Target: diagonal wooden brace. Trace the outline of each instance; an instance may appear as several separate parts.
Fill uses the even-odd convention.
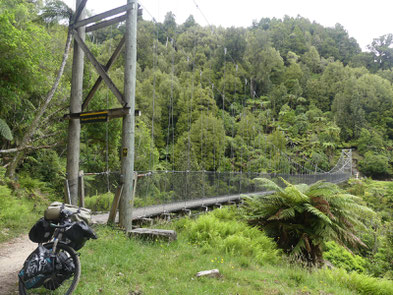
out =
[[[88,0],[82,0],[80,3],[80,4],[77,8],[73,16],[72,15],[72,19],[70,23],[73,26],[75,23],[79,18],[82,12],[86,5],[87,1]]]
[[[103,67],[96,59],[92,53],[84,42],[80,37],[77,31],[75,29],[74,31],[74,37],[78,44],[85,53],[88,58],[95,68],[98,73],[118,100],[120,104],[125,108],[128,104],[124,101],[123,96],[110,78]]]
[[[125,41],[125,37],[123,35],[123,37],[112,55],[108,61],[105,66],[106,71],[108,71],[119,55],[124,45]],[[102,80],[102,76],[99,76],[94,85],[88,94],[82,105],[82,110],[86,109],[86,108],[90,101],[91,100],[101,84]]]

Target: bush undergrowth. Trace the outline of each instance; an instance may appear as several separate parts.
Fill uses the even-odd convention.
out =
[[[213,249],[217,249],[231,255],[241,255],[247,257],[252,257],[257,262],[261,264],[266,263],[276,263],[280,261],[280,255],[273,240],[267,237],[264,233],[257,229],[249,226],[237,217],[233,208],[225,208],[220,210],[216,210],[210,213],[200,216],[197,220],[183,219],[177,222],[178,228],[182,230],[187,238],[192,244],[200,246],[206,251]]]
[[[109,211],[114,197],[113,193],[109,192],[108,193],[96,195],[90,197],[86,197],[85,200],[85,207],[97,212],[98,211]]]
[[[335,267],[342,268],[348,271],[356,271],[360,273],[364,273],[367,265],[367,260],[362,257],[358,255],[355,255],[351,253],[343,247],[332,241],[330,241],[325,244],[326,249],[323,254],[324,259],[325,259],[332,263]]]
[[[23,233],[27,233],[33,224],[42,216],[46,205],[44,201],[35,198],[23,196],[18,198],[13,195],[11,190],[8,187],[0,185],[0,242],[6,241]]]

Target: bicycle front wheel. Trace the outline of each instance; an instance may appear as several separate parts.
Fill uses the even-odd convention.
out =
[[[24,284],[19,278],[19,294],[22,295],[48,294],[69,295],[73,293],[79,281],[81,272],[81,266],[78,254],[70,247],[61,243],[57,243],[55,268],[53,272],[44,282],[39,288],[30,289],[26,289]],[[43,245],[46,248],[50,250],[53,248],[53,243],[48,243]]]

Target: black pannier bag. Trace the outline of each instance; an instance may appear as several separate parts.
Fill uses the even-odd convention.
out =
[[[52,273],[50,280],[45,281],[43,284],[46,289],[53,290],[57,289],[65,280],[71,277],[75,270],[75,265],[73,259],[64,252],[59,252],[56,256],[56,262],[55,267],[56,271],[53,275]]]
[[[43,243],[47,242],[51,239],[55,229],[51,227],[50,228],[50,223],[44,218],[40,218],[37,222],[31,229],[29,233],[29,237],[32,242],[39,243]]]
[[[18,275],[24,285],[26,289],[38,288],[50,277],[53,271],[53,263],[50,251],[40,244],[35,251],[27,258],[22,269]]]
[[[90,239],[97,239],[96,235],[90,227],[83,221],[78,221],[80,222],[75,222],[72,226],[65,231],[65,237],[71,241],[67,244],[71,247],[76,251],[82,248],[87,240]]]

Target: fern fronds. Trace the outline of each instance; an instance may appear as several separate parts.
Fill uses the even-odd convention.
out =
[[[0,120],[0,135],[4,137],[6,139],[10,141],[13,140],[13,136],[11,131],[9,127],[5,121],[1,119]]]

